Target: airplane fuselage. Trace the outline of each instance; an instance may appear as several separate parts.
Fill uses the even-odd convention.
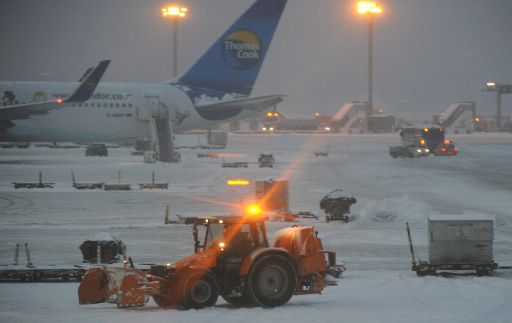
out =
[[[65,105],[46,114],[32,116],[28,119],[11,121],[14,125],[4,133],[0,135],[0,141],[79,141],[83,142],[106,141],[119,141],[141,139],[150,137],[149,119],[160,113],[167,113],[176,130],[184,131],[197,128],[211,127],[215,122],[204,119],[198,114],[190,97],[178,87],[168,84],[120,83],[101,83],[88,101],[78,104]],[[0,82],[0,93],[3,97],[0,104],[4,106],[66,97],[79,83],[71,82]],[[242,117],[253,117],[249,114],[245,116],[236,116],[233,120]],[[217,124],[230,120],[218,120]]]

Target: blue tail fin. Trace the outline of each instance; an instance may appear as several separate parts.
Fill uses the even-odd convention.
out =
[[[237,94],[245,96],[250,94],[266,55],[281,16],[285,7],[287,0],[257,0],[207,51],[177,82],[194,88],[195,96],[199,94],[198,88],[208,91]]]

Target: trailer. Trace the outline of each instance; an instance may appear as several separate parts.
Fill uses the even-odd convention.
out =
[[[248,162],[223,162],[221,166],[221,167],[226,168],[248,168]]]
[[[416,272],[418,276],[433,275],[446,272],[454,274],[463,272],[464,273],[470,272],[475,273],[480,276],[492,274],[497,269],[508,269],[508,267],[499,267],[497,263],[493,261],[493,240],[494,236],[493,227],[493,221],[487,217],[479,216],[432,216],[428,218],[429,254],[429,261],[416,261],[408,222],[406,226],[412,261],[412,270]]]
[[[75,175],[73,171],[71,171],[72,181],[72,186],[76,189],[82,190],[87,189],[92,189],[90,190],[97,189],[103,189],[104,182],[96,182],[84,183],[76,182],[76,180]]]
[[[139,186],[140,189],[168,189],[168,183],[156,183],[155,180],[155,173],[153,170],[152,175],[152,182],[150,183],[140,183]]]
[[[39,171],[39,182],[13,182],[12,185],[13,183],[15,189],[24,188],[32,189],[33,188],[53,188],[55,184],[56,183],[43,182],[42,177],[42,171]]]

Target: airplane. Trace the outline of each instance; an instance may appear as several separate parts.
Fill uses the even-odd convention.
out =
[[[288,0],[256,0],[192,66],[178,78],[161,84],[143,83],[100,83],[87,100],[73,98],[73,89],[77,87],[77,82],[22,82],[0,81],[0,141],[63,141],[88,142],[131,141],[155,137],[155,121],[167,120],[172,131],[212,127],[217,124],[258,116],[282,101],[285,95],[250,96],[254,85],[285,7]],[[87,76],[94,72],[87,72],[82,83],[87,81]]]

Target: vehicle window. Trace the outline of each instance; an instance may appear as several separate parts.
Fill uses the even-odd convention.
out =
[[[207,233],[205,241],[205,248],[209,246],[214,241],[223,239],[224,225],[220,224],[217,224],[211,223],[207,231]]]

